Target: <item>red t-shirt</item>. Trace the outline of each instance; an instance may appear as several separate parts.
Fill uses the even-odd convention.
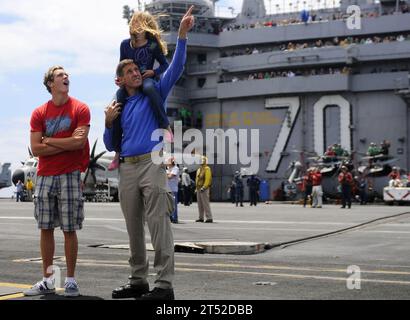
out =
[[[353,181],[353,177],[351,173],[350,172],[346,172],[346,173],[341,172],[338,177],[338,180],[340,184],[351,184]]]
[[[90,112],[87,105],[71,97],[64,105],[56,106],[51,100],[33,111],[30,122],[31,132],[42,132],[44,137],[63,138],[71,137],[75,129],[82,126],[89,126],[90,122]],[[82,150],[66,151],[55,155],[47,156],[40,156],[37,174],[39,176],[51,176],[60,175],[73,172],[79,170],[83,172],[87,169],[89,162],[89,143],[87,142]]]
[[[315,172],[314,174],[313,172],[312,178],[313,186],[320,186],[322,182],[322,174],[319,172]]]

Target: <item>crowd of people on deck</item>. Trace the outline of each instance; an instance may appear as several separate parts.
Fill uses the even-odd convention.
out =
[[[326,75],[350,75],[369,74],[373,74],[395,72],[404,72],[408,70],[408,66],[404,66],[400,68],[392,66],[375,67],[371,69],[361,71],[348,66],[344,66],[342,67],[329,67],[307,68],[302,68],[287,70],[266,70],[244,74],[233,75],[220,75],[218,83],[228,83],[241,81],[258,80],[262,80],[278,78],[291,78],[303,76],[304,77]]]
[[[368,204],[368,185],[365,176],[354,176],[347,165],[342,165],[336,178],[338,183],[338,190],[341,200],[341,209],[350,208],[354,199],[362,205]],[[303,185],[302,187],[304,196],[303,199],[303,206],[310,205],[311,208],[322,208],[323,202],[322,175],[320,167],[318,166],[309,168],[303,178]]]
[[[270,28],[280,26],[285,26],[299,24],[319,23],[324,22],[343,20],[347,19],[350,15],[346,13],[340,11],[328,13],[323,12],[317,13],[313,12],[307,15],[302,11],[299,16],[299,13],[290,14],[291,18],[276,20],[266,19],[263,21],[258,21],[254,23],[246,24],[238,24],[236,23],[225,26],[219,31],[223,32],[240,30],[258,28]],[[374,11],[362,12],[361,17],[364,18],[376,18],[380,16],[391,15],[399,13],[409,13],[409,8],[407,4],[402,4],[399,9],[399,12],[395,12],[394,9],[387,11],[382,12]]]
[[[243,207],[244,197],[244,178],[239,171],[236,171],[233,179],[227,190],[229,197],[230,201],[237,206]],[[257,204],[260,200],[259,194],[259,190],[261,182],[261,180],[256,174],[251,174],[246,181],[247,186],[249,189],[249,194],[250,206],[257,206]]]
[[[263,71],[251,73],[247,75],[243,76],[234,76],[230,78],[225,77],[221,76],[218,83],[225,83],[242,81],[253,80],[259,80],[279,78],[291,78],[299,76],[305,76],[328,75],[341,74],[348,75],[352,73],[352,68],[346,66],[342,68],[331,68],[333,67],[326,68],[322,67],[315,69],[310,69],[302,70],[302,69],[282,71]]]
[[[410,40],[410,33],[405,34],[402,33],[398,34],[365,36],[361,37],[335,37],[331,39],[319,39],[310,41],[296,42],[295,41],[269,46],[259,46],[236,49],[229,51],[222,51],[221,57],[231,57],[256,54],[268,52],[289,52],[306,49],[315,49],[327,47],[347,47],[351,45],[373,44],[382,43],[401,42]]]
[[[338,189],[341,200],[342,208],[351,208],[352,202],[356,201],[362,205],[369,203],[369,192],[372,190],[365,172],[361,173],[353,168],[349,163],[350,155],[348,151],[342,148],[340,144],[332,144],[327,149],[322,158],[324,164],[334,161],[340,161],[341,165],[337,175]],[[322,208],[322,202],[323,192],[321,188],[322,178],[321,169],[323,165],[313,166],[308,168],[302,178],[303,204],[305,208],[309,203],[311,208]],[[389,155],[390,141],[384,140],[378,145],[373,142],[370,143],[366,155],[369,160],[368,169],[375,165],[382,165],[382,161],[389,159]],[[393,188],[410,187],[410,173],[394,165],[388,175],[388,187]]]
[[[231,23],[223,25],[221,20],[216,19],[215,21],[206,18],[198,17],[197,24],[193,27],[193,31],[198,33],[213,34],[217,35],[223,32],[227,32],[234,31],[251,29],[279,27],[292,25],[305,24],[325,23],[331,21],[344,21],[351,15],[337,10],[332,10],[332,12],[327,12],[323,11],[319,12],[314,11],[310,12],[303,10],[300,12],[289,13],[287,18],[283,18],[283,16],[279,16],[275,19],[273,16],[269,16],[262,20],[250,23]],[[166,17],[159,19],[160,28],[165,32],[174,31],[178,30],[179,25],[179,21],[170,19]],[[382,12],[382,13],[375,11],[362,12],[361,17],[364,18],[376,18],[380,16],[398,14],[393,10]],[[407,4],[402,4],[398,13],[408,13],[409,9]]]

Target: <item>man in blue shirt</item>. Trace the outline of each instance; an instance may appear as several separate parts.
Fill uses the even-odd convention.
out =
[[[113,290],[112,298],[127,298],[134,297],[146,300],[174,300],[174,293],[172,283],[174,276],[174,247],[170,216],[174,208],[174,200],[168,186],[166,173],[164,164],[153,163],[153,157],[158,156],[161,146],[152,134],[159,128],[157,122],[151,110],[149,98],[141,93],[142,78],[139,69],[132,60],[122,60],[117,68],[117,77],[122,78],[124,85],[129,97],[120,113],[120,105],[114,102],[106,109],[104,140],[107,150],[113,151],[112,138],[112,123],[120,115],[123,134],[121,149],[120,174],[120,182],[119,187],[121,208],[125,218],[129,239],[131,256],[129,260],[131,271],[128,284]],[[171,64],[156,85],[164,102],[173,86],[182,74],[186,58],[186,38],[188,31],[194,26],[194,19],[192,15],[193,5],[181,20],[176,48]],[[144,228],[145,219],[147,220],[153,246],[155,252],[154,267],[157,272],[154,289],[150,292],[147,279],[149,266],[146,256],[146,248]]]

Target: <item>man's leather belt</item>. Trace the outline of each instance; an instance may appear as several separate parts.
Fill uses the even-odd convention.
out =
[[[153,153],[148,153],[136,156],[126,157],[120,157],[120,162],[123,163],[134,163],[134,164],[148,159],[155,155],[157,155],[160,153],[158,152],[151,152]]]

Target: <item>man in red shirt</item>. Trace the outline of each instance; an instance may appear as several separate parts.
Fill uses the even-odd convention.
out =
[[[341,168],[341,172],[338,177],[338,180],[341,186],[342,194],[342,207],[340,208],[346,208],[346,204],[347,204],[349,209],[351,208],[351,188],[353,181],[353,177],[351,173],[349,172],[347,167],[343,165]]]
[[[314,170],[312,177],[312,186],[313,184],[312,191],[312,208],[322,208],[323,199],[322,180],[322,175],[318,166]]]
[[[389,187],[402,187],[403,185],[401,181],[401,178],[399,169],[397,167],[393,167],[391,172],[389,173],[388,178],[390,179],[389,182]]]
[[[393,167],[391,172],[389,173],[388,177],[392,180],[400,179],[400,173],[397,167]]]
[[[30,289],[23,293],[28,296],[41,295],[55,292],[55,281],[52,268],[55,247],[54,234],[54,228],[60,226],[63,232],[65,240],[65,252],[67,268],[67,277],[64,285],[65,291],[65,296],[79,296],[79,289],[74,277],[78,248],[76,230],[81,229],[84,217],[80,173],[85,171],[89,162],[89,148],[88,137],[90,121],[90,113],[87,105],[69,96],[69,77],[62,66],[54,66],[49,69],[44,77],[44,84],[52,96],[51,100],[33,111],[30,122],[31,130],[30,138],[33,155],[39,157],[34,202],[35,206],[34,215],[38,223],[38,228],[41,229],[40,246],[43,263],[43,280],[38,282]]]
[[[333,160],[336,156],[336,154],[333,148],[333,146],[329,146],[325,153],[324,152],[324,156],[323,158],[325,162],[329,162]]]
[[[312,193],[313,183],[312,179],[313,180],[312,176],[313,176],[312,168],[309,168],[303,178],[304,199],[303,207],[306,207],[307,202],[309,197],[311,197]]]

